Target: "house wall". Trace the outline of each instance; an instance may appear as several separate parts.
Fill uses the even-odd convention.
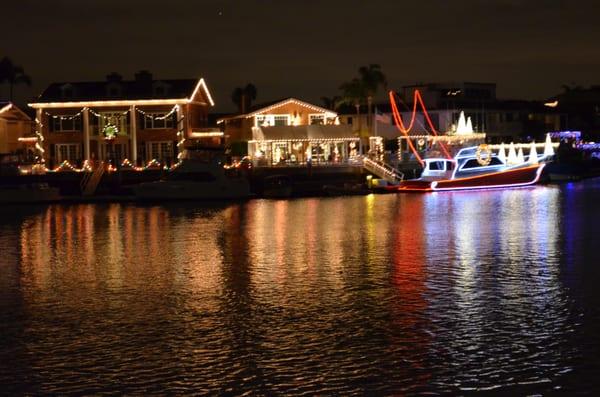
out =
[[[18,139],[27,135],[32,131],[32,123],[28,120],[22,120],[11,118],[0,117],[0,153],[5,154],[17,152],[25,147]]]
[[[255,117],[244,118],[236,118],[226,119],[224,122],[224,132],[228,142],[248,141],[252,139],[252,128],[255,123]],[[317,114],[325,114],[324,112],[320,112],[297,103],[291,102],[268,110],[258,115],[290,115],[293,117],[299,116],[299,125],[308,125],[310,122],[310,115]],[[290,122],[294,122],[293,118]]]
[[[146,128],[145,116],[136,110],[133,116],[130,111],[125,117],[124,128],[124,134],[119,134],[112,142],[113,148],[120,144],[121,158],[133,159],[132,128],[132,117],[135,117],[138,163],[143,163],[151,160],[151,156],[147,149],[147,145],[153,142],[170,142],[173,153],[167,157],[175,160],[177,153],[178,133],[177,112],[171,114],[173,128]],[[81,109],[63,108],[55,108],[42,111],[42,131],[44,138],[45,160],[51,164],[55,164],[59,161],[55,145],[68,144],[78,144],[78,158],[74,161],[80,164],[84,159],[84,149],[83,116],[81,116],[81,127],[76,131],[55,131],[51,124],[53,120],[52,115],[73,115]],[[184,120],[183,127],[187,138],[193,129],[205,127],[207,122],[208,106],[196,103],[192,104],[181,105],[181,114]],[[100,130],[99,118],[90,112],[89,116],[90,132],[90,159],[102,159],[107,157],[107,144]],[[163,106],[137,106],[139,110],[148,113],[169,113],[173,108],[173,104]],[[130,110],[129,105],[119,107],[92,107],[93,111],[97,113],[111,112],[122,113]]]

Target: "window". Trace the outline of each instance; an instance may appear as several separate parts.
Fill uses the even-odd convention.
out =
[[[444,161],[433,161],[429,163],[429,170],[436,171],[443,171],[444,169]]]
[[[174,128],[173,123],[173,117],[171,116],[165,118],[166,113],[146,113],[144,117],[144,129],[169,129]]]
[[[325,124],[325,118],[323,114],[313,114],[309,115],[309,124],[313,125],[320,124]]]
[[[81,117],[79,116],[74,117],[69,115],[60,115],[58,116],[52,116],[52,121],[53,131],[60,131],[58,132],[67,131],[81,131]]]
[[[259,115],[255,117],[255,126],[260,127],[264,125],[266,120],[266,116],[262,115]]]
[[[463,165],[461,169],[472,169],[482,167],[477,160],[478,159],[470,159]],[[500,159],[496,157],[492,157],[490,163],[486,166],[492,166],[503,165],[503,164]]]
[[[151,159],[156,159],[162,161],[168,159],[173,159],[174,156],[173,151],[173,145],[171,141],[159,141],[157,142],[149,142],[148,145],[149,149],[148,152],[150,155]]]
[[[290,115],[256,115],[255,118],[255,127],[272,126],[286,126],[290,124]]]
[[[57,163],[61,163],[64,161],[74,162],[79,160],[79,144],[56,144],[56,153]]]
[[[273,116],[274,125],[277,126],[286,126],[288,125],[289,117],[288,115],[277,115]]]

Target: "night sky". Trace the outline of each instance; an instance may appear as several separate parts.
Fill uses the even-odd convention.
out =
[[[465,81],[497,82],[500,98],[541,99],[559,92],[563,84],[591,85],[600,82],[600,31],[597,1],[473,0],[364,1],[360,0],[299,1],[127,0],[20,0],[2,3],[2,34],[0,38],[0,56],[8,56],[23,67],[33,80],[32,88],[18,86],[16,102],[24,102],[40,93],[49,82],[99,80],[113,70],[130,80],[136,71],[147,68],[158,78],[205,77],[215,99],[218,111],[234,110],[229,96],[234,87],[251,82],[258,87],[258,102],[293,96],[320,103],[319,97],[339,94],[339,84],[355,76],[358,66],[379,62],[393,89],[416,82]],[[7,96],[8,89],[3,85],[0,96]]]

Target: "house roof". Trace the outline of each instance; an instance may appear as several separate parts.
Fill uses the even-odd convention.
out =
[[[0,117],[5,118],[9,118],[13,119],[16,118],[22,120],[31,121],[31,118],[24,112],[11,102],[0,102]]]
[[[88,103],[93,103],[97,106],[105,103],[110,106],[140,103],[141,104],[171,104],[192,102],[199,90],[203,91],[205,99],[211,106],[215,106],[204,79],[199,79],[140,80],[125,81],[119,80],[113,80],[90,82],[60,82],[50,84],[37,99],[38,100],[28,105],[35,108],[42,107],[53,107],[84,106]]]
[[[288,97],[290,98],[281,99],[265,103],[258,104],[251,107],[250,112],[234,114],[226,117],[220,118],[218,122],[231,119],[252,117],[259,114],[266,113],[276,108],[292,103],[308,108],[316,112],[323,113],[329,113],[333,115],[337,115],[337,113],[329,109],[324,108],[292,97]]]

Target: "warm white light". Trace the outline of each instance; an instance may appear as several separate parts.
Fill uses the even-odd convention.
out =
[[[544,157],[554,156],[554,151],[551,139],[550,134],[546,134],[546,139],[544,149],[544,154],[543,152]]]
[[[465,116],[464,111],[461,111],[459,117],[458,124],[456,130],[456,134],[459,135],[466,135],[473,134],[473,129],[472,125],[471,118],[465,119]]]
[[[508,153],[507,163],[512,165],[517,164],[518,161],[514,143],[512,141],[509,146],[509,155]]]
[[[12,107],[12,104],[10,103],[0,109],[0,114],[3,113],[8,110]]]
[[[529,158],[529,163],[536,164],[538,163],[538,157],[536,148],[535,141],[533,141],[531,142]]]
[[[517,163],[520,164],[524,163],[525,162],[524,158],[524,154],[522,146],[521,148],[520,146],[517,155]]]
[[[190,134],[190,138],[198,138],[217,137],[223,137],[224,133],[220,131],[213,131],[211,132],[191,132]]]
[[[502,142],[499,149],[498,154],[498,159],[503,162],[502,163],[506,164],[507,160],[505,150],[505,146],[503,142]]]

